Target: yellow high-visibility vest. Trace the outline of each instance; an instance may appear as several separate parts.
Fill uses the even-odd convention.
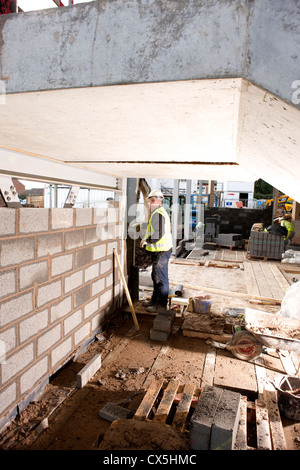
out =
[[[163,216],[165,221],[164,226],[165,229],[163,237],[155,243],[149,244],[146,245],[146,250],[151,252],[168,251],[172,248],[173,245],[172,240],[170,219],[165,209],[161,206],[152,213],[148,224],[147,229],[145,236],[146,239],[152,235],[154,231],[152,224],[152,219],[154,214],[158,213]]]

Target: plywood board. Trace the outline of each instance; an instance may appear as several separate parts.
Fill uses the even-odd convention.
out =
[[[236,391],[248,396],[249,395],[257,394],[257,384],[254,364],[244,361],[242,361],[234,357],[230,352],[223,350],[218,350],[217,353],[214,377],[214,386],[225,388]]]

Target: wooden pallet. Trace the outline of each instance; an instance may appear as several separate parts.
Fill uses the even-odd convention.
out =
[[[169,425],[175,428],[177,431],[184,432],[189,414],[192,407],[197,403],[200,391],[192,384],[186,384],[182,387],[177,380],[171,380],[165,388],[163,380],[153,379],[142,401],[133,418],[137,420],[146,420]]]

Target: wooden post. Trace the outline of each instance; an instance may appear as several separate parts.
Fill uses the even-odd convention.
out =
[[[136,330],[137,332],[139,329],[139,327],[138,322],[136,316],[131,298],[128,287],[126,281],[123,271],[118,254],[115,248],[114,247],[113,252],[116,258],[120,272],[124,285],[124,287],[126,294],[127,299],[130,306],[131,311],[132,315]]]

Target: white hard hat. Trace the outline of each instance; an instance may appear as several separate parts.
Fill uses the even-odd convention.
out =
[[[164,198],[163,194],[161,190],[155,189],[157,190],[152,190],[148,196],[147,198],[151,198],[153,197],[162,199]]]

